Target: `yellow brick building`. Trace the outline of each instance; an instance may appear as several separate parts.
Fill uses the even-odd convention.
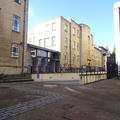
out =
[[[0,73],[9,74],[17,74],[22,72],[26,72],[26,50],[27,32],[28,14],[28,0],[0,0]]]
[[[53,18],[40,23],[29,33],[28,38],[28,42],[29,44],[33,44],[38,46],[47,48],[55,50],[60,52],[60,66],[64,67],[68,67],[79,68],[83,65],[88,66],[97,66],[95,60],[94,55],[95,57],[94,46],[94,39],[92,34],[91,33],[90,28],[88,25],[84,24],[80,24],[76,23],[73,19],[65,19],[64,17],[60,16],[59,17]]]

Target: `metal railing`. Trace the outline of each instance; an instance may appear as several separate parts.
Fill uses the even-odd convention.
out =
[[[41,66],[29,66],[28,68],[28,72],[31,73],[81,73],[85,72],[83,73],[92,72],[103,72],[106,70],[102,67],[88,66],[81,66],[80,68],[66,67],[57,67],[53,68],[50,66],[43,66],[45,67]]]

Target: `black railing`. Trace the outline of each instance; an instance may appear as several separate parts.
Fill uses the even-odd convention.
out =
[[[87,66],[81,66],[80,68],[66,67],[57,67],[53,68],[50,66],[45,66],[47,67],[43,66],[45,67],[41,66],[32,66],[30,67],[29,65],[28,70],[30,73],[76,73],[91,72],[102,72],[106,70],[102,67]]]

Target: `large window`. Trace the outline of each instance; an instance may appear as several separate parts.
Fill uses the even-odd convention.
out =
[[[11,49],[11,57],[19,57],[19,48],[17,44],[12,44]]]
[[[20,0],[14,0],[15,2],[20,3]]]
[[[75,41],[73,41],[73,49],[75,49]]]
[[[78,29],[77,31],[77,37],[81,36],[80,35],[80,33]]]
[[[50,45],[50,38],[45,38],[44,41],[44,47],[49,47]]]
[[[52,38],[52,46],[55,46],[56,44],[56,37],[54,35]]]
[[[67,48],[68,44],[68,39],[66,37],[64,41],[64,46],[66,46]]]
[[[68,30],[68,25],[66,23],[64,27],[65,32],[69,31]]]
[[[77,45],[77,49],[79,52],[80,48],[79,50],[80,46],[78,42]]]
[[[49,32],[50,29],[48,28],[50,27],[48,23],[46,26],[45,24],[45,32]]]
[[[12,29],[17,32],[21,31],[20,30],[20,17],[16,16],[13,16],[13,24]]]
[[[77,56],[77,64],[81,63],[80,62],[80,56]]]
[[[73,64],[75,64],[75,55],[73,55]]]
[[[75,35],[75,28],[73,26],[73,35]]]
[[[42,39],[40,39],[39,42],[39,46],[42,47]]]
[[[64,56],[65,58],[65,64],[67,64],[67,54],[66,52]]]
[[[56,29],[56,23],[52,23],[52,31],[55,31]]]

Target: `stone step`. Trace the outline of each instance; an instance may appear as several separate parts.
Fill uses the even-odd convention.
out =
[[[30,77],[7,77],[2,79],[4,80],[2,81],[7,82],[21,82],[28,81],[32,81],[34,80]]]

